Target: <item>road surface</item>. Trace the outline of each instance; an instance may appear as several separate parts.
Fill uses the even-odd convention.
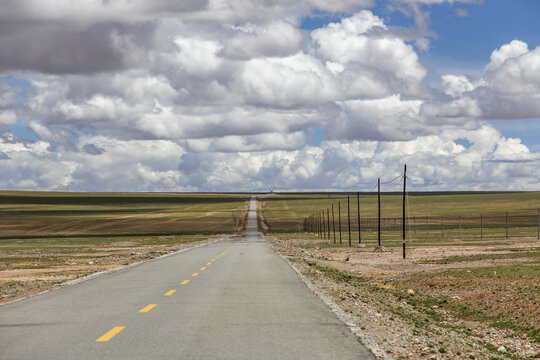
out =
[[[310,291],[286,262],[277,255],[266,241],[257,236],[256,207],[252,198],[246,237],[218,242],[112,273],[81,283],[0,307],[0,359],[341,359],[373,359],[372,355],[336,317],[320,299]]]

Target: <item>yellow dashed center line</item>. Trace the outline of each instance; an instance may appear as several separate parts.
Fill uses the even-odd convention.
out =
[[[143,308],[144,309],[139,310],[140,313],[144,313],[148,312],[157,306],[157,304],[150,304]]]
[[[96,340],[96,342],[106,342],[110,340],[126,328],[122,326],[118,326],[113,328],[109,331]],[[239,244],[237,243],[226,250],[221,254],[212,259],[205,265],[209,266],[218,259],[225,255],[233,248]],[[138,311],[141,313],[145,313],[148,312],[157,306],[157,304],[150,304]],[[170,296],[172,295],[177,291],[173,289],[165,293],[164,296]],[[181,282],[181,285],[187,285],[191,280],[185,280]],[[196,272],[191,275],[195,277],[200,274]],[[207,269],[206,267],[202,267],[199,271],[203,271]]]
[[[115,336],[122,331],[125,327],[121,326],[123,327],[115,327],[113,328],[109,331],[96,340],[96,342],[106,342],[113,338]]]

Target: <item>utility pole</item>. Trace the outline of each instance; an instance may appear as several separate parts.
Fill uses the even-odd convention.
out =
[[[378,178],[378,246],[380,249],[381,245],[381,210],[380,191],[380,178]]]
[[[334,205],[332,202],[332,220],[333,236],[333,242],[336,243],[336,233],[335,226],[334,209]]]
[[[339,232],[339,236],[340,246],[342,243],[342,236],[341,219],[340,203],[338,200],[338,218]]]
[[[360,193],[358,191],[357,196],[357,212],[358,226],[359,244],[361,244],[361,225],[360,208],[360,200],[359,202],[360,197]]]
[[[321,211],[322,215],[322,227],[323,239],[327,238],[326,237],[325,219],[324,216],[324,210]]]
[[[327,223],[328,227],[327,225],[328,231],[328,237],[329,243],[331,238],[330,231],[331,231],[330,228],[330,221],[329,210],[327,207]]]
[[[402,242],[403,248],[403,259],[407,258],[406,257],[406,226],[405,222],[406,212],[406,178],[407,178],[406,174],[407,168],[406,163],[404,167],[403,188],[403,207],[402,230],[402,234],[403,244]]]
[[[348,236],[349,243],[349,247],[353,246],[352,245],[351,240],[351,234],[350,217],[350,203],[349,199],[350,197],[348,194],[347,198],[347,202],[348,218],[348,232],[349,238]]]
[[[317,218],[319,219],[317,219],[318,221],[317,220],[318,226],[318,237],[321,237],[321,228],[322,230],[321,223],[321,215],[319,211]]]

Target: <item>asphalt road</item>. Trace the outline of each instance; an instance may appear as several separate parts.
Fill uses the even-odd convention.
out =
[[[276,254],[267,242],[257,236],[255,206],[252,200],[247,234],[243,238],[218,242],[99,277],[88,281],[0,307],[0,359],[265,359],[370,359],[374,358],[316,295],[309,290],[287,263]]]

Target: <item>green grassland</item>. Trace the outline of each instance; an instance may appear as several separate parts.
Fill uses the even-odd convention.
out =
[[[65,281],[93,273],[152,258],[181,249],[188,243],[206,240],[217,234],[231,234],[245,226],[249,194],[106,193],[15,192],[3,191],[0,195],[0,303],[48,289]]]
[[[69,237],[157,235],[210,234],[232,232],[236,225],[235,218],[239,220],[250,196],[246,194],[204,194],[116,193],[112,194],[104,193],[9,192],[0,192],[0,239],[58,237]]]
[[[538,209],[540,205],[540,192],[480,192],[478,193],[409,193],[407,197],[406,212],[407,237],[417,239],[419,243],[426,242],[431,243],[437,240],[454,239],[469,241],[506,238],[506,212],[508,212],[509,237],[532,237],[538,235]],[[264,215],[273,233],[298,233],[304,230],[303,220],[314,214],[318,217],[321,211],[324,211],[326,231],[328,231],[328,213],[330,216],[330,229],[338,228],[338,205],[341,211],[342,238],[348,241],[348,213],[350,212],[351,231],[353,239],[358,240],[358,214],[357,193],[346,194],[342,193],[293,193],[289,194],[273,194],[259,197],[264,201]],[[382,238],[392,245],[398,246],[401,237],[403,202],[402,194],[384,192],[381,196]],[[360,193],[360,209],[362,234],[366,241],[374,241],[377,237],[377,193]],[[332,204],[335,209],[332,216]],[[349,211],[347,197],[349,196]]]

